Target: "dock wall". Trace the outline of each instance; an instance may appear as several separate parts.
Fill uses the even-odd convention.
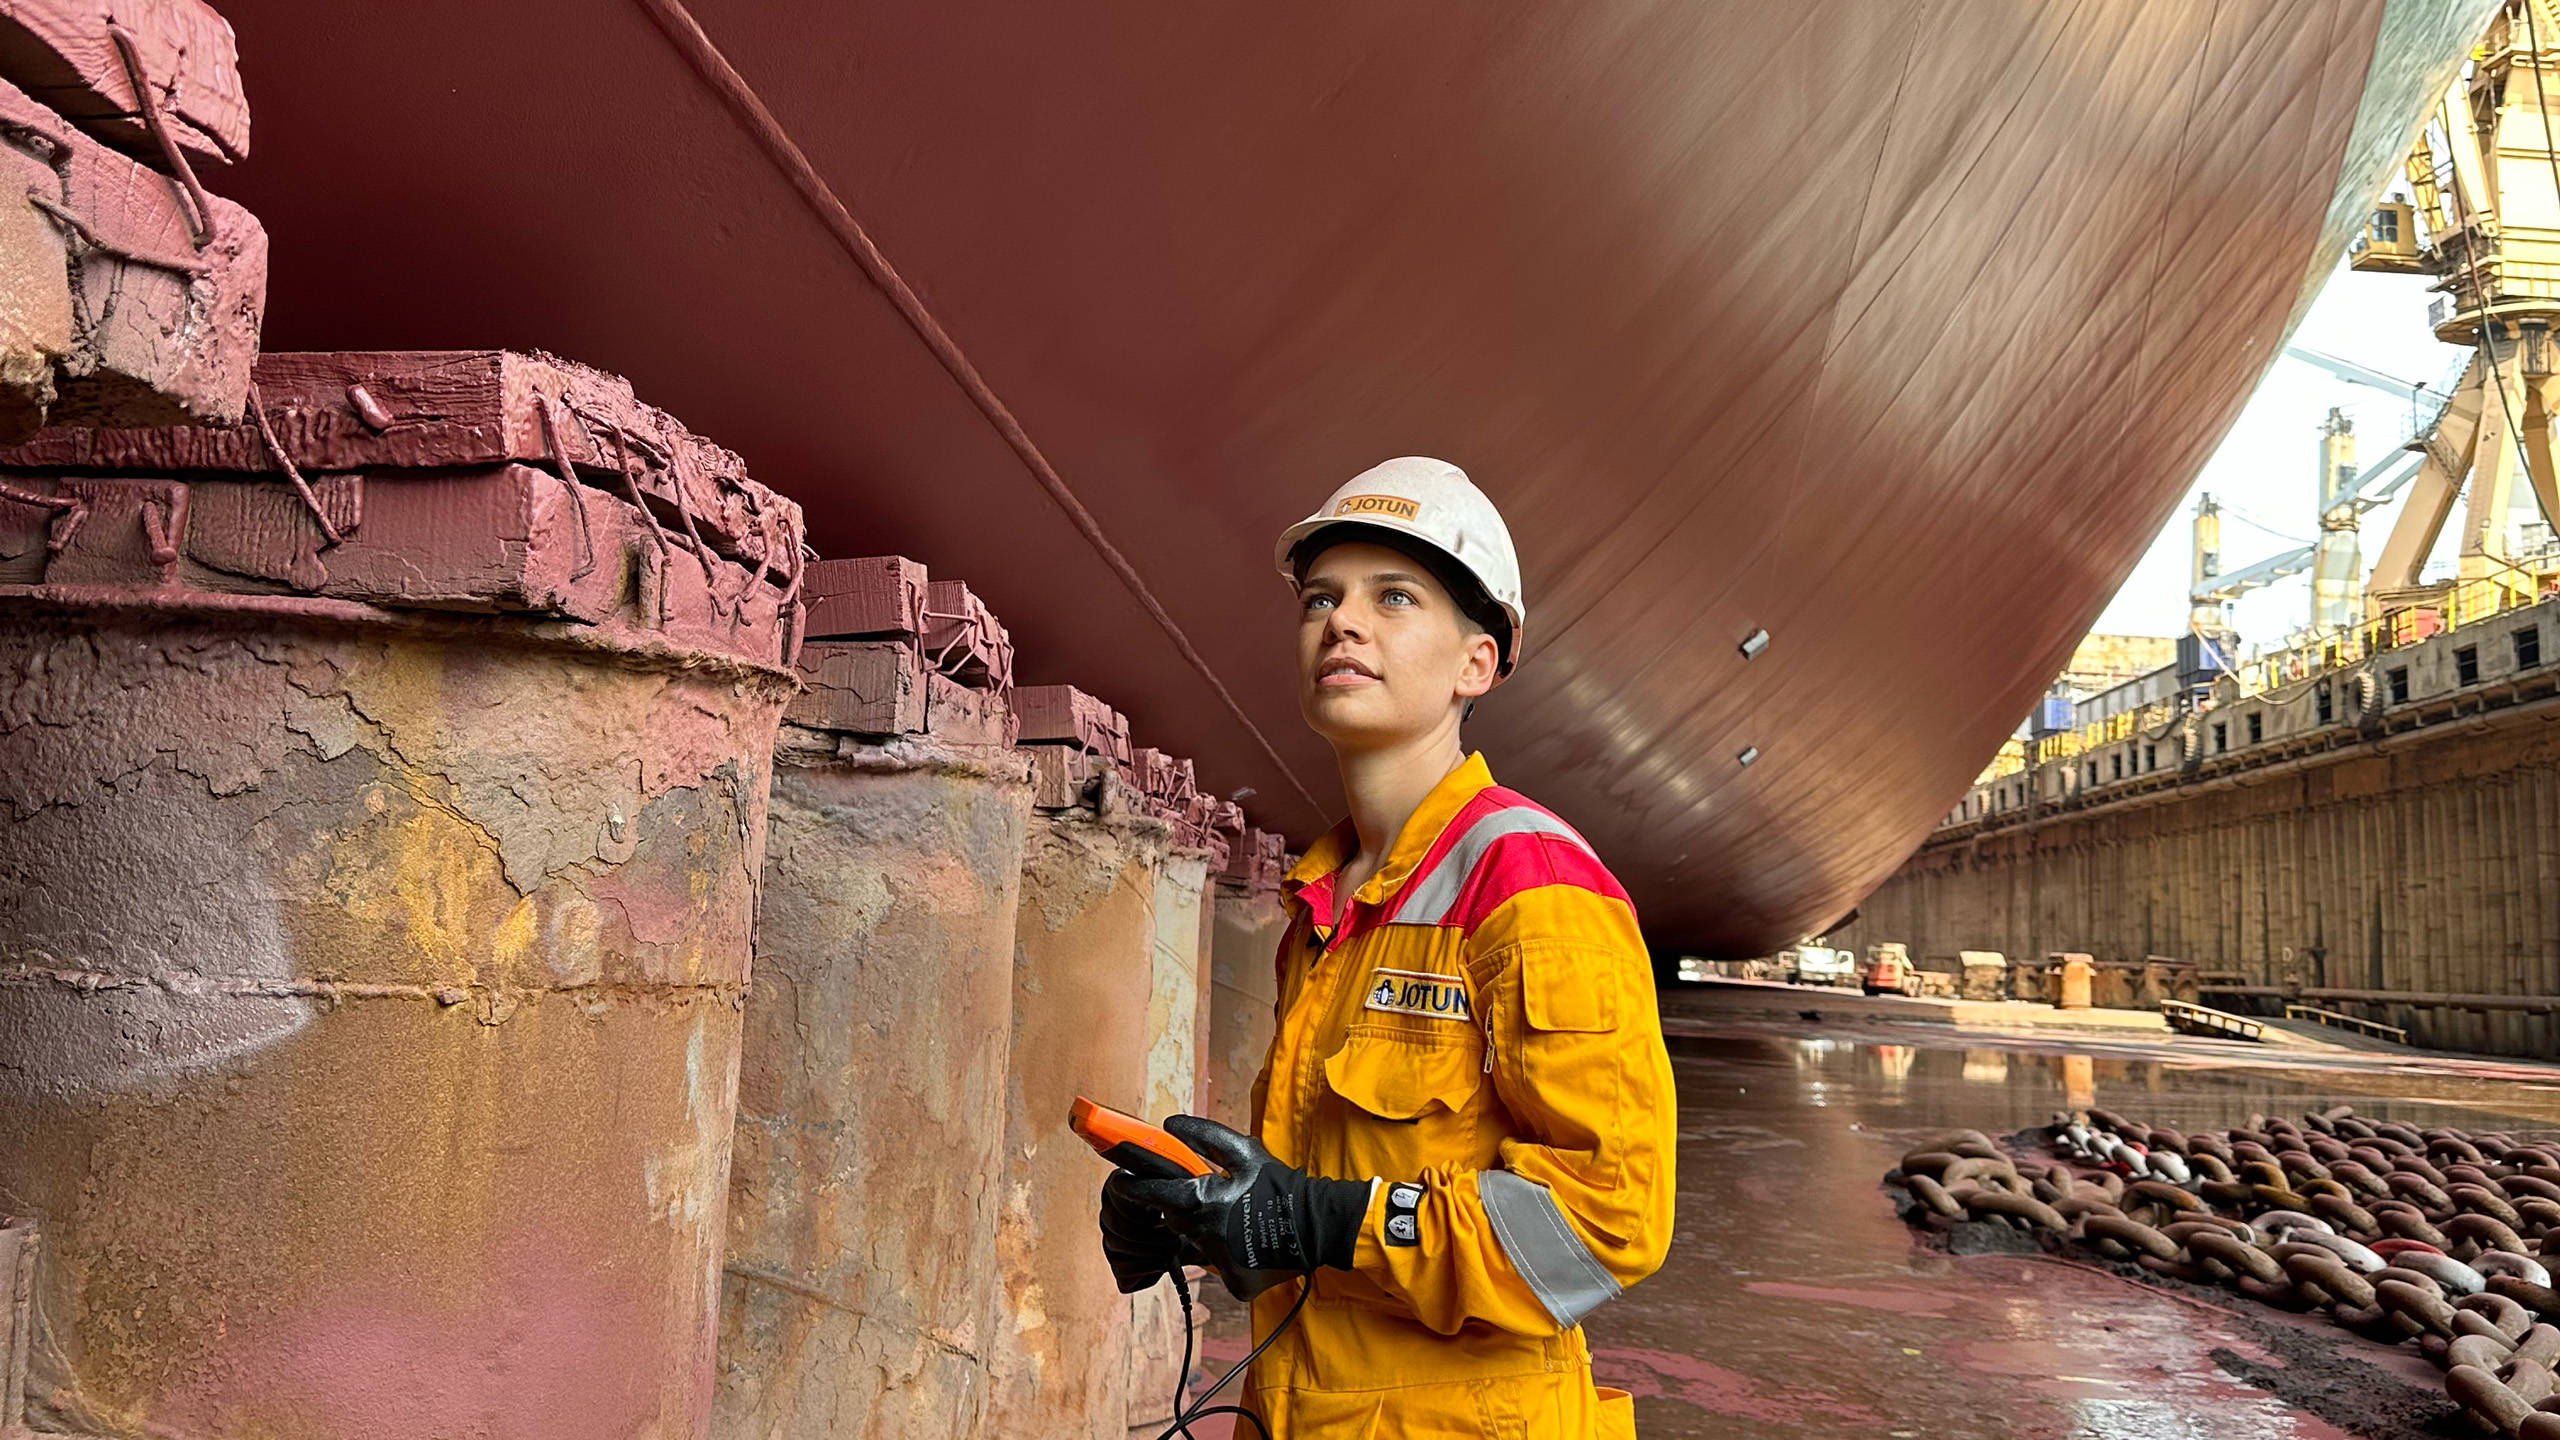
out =
[[[1856,948],[1897,940],[1925,959],[1993,949],[2017,958],[2080,950],[2108,960],[2164,956],[2191,961],[2203,972],[2206,1002],[2274,1009],[2290,998],[2406,1027],[2415,1045],[2515,1055],[2560,1055],[2560,675],[2517,663],[2510,631],[2553,628],[2555,603],[2543,603],[2485,635],[2458,632],[2388,656],[2370,683],[2342,674],[2206,713],[2198,722],[2127,746],[2161,746],[2161,765],[2113,784],[2093,753],[2004,781],[2019,802],[1940,829],[1830,938]],[[2260,711],[2258,745],[2240,744],[2251,709]],[[2321,721],[2312,684],[2337,686]],[[2474,651],[2463,681],[2450,661],[2456,647]]]

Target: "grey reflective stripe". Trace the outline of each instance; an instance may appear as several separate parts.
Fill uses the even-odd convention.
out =
[[[1526,805],[1495,810],[1474,822],[1431,870],[1401,891],[1401,902],[1388,924],[1439,925],[1455,904],[1469,875],[1496,841],[1512,834],[1535,833],[1559,835],[1589,853],[1588,844],[1564,822]]]
[[[1619,1294],[1622,1287],[1571,1229],[1548,1189],[1504,1170],[1486,1170],[1476,1176],[1480,1201],[1505,1254],[1561,1330],[1573,1327],[1584,1316]]]

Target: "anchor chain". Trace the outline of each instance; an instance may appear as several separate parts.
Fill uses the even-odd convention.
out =
[[[2366,1120],[2344,1104],[2292,1121],[2253,1114],[2243,1126],[2190,1136],[2095,1108],[2058,1115],[2041,1133],[2046,1154],[2015,1152],[1978,1131],[1961,1130],[1906,1154],[1885,1181],[1909,1194],[1903,1218],[1927,1229],[1973,1220],[2029,1230],[2049,1249],[2079,1251],[2187,1283],[2225,1285],[2270,1306],[2322,1315],[2370,1341],[2416,1345],[2446,1371],[2447,1394],[2487,1431],[2528,1440],[2560,1440],[2560,1295],[2549,1267],[2560,1253],[2560,1141],[2522,1141],[2509,1134]]]

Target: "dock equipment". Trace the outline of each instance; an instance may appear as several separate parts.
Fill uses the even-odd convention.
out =
[[[2309,1020],[2324,1025],[2353,1030],[2366,1035],[2400,1044],[2408,1044],[2408,1031],[2403,1027],[2395,1026],[2319,1007],[2289,1002],[2285,1007],[2285,1018]]]
[[[2264,1041],[2265,1022],[2185,1001],[2165,1000],[2161,1002],[2162,1015],[2168,1024],[2184,1033],[2259,1041]]]

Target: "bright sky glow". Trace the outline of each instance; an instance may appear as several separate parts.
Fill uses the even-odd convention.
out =
[[[2318,429],[2332,406],[2343,407],[2354,418],[2360,470],[2382,460],[2409,432],[2414,419],[2407,401],[2345,382],[2302,362],[2279,358],[2185,498],[2095,626],[2099,632],[2174,636],[2186,628],[2192,516],[2197,496],[2210,491],[2223,506],[2222,570],[2231,572],[2308,541],[2315,536]],[[2351,273],[2341,263],[2298,329],[2293,342],[2399,377],[2448,389],[2470,352],[2436,342],[2424,319],[2431,281],[2425,277]],[[2309,620],[2310,584],[2306,573],[2243,596],[2232,610],[2244,649],[2277,646]],[[2364,516],[2362,567],[2368,571],[2402,506],[2399,499]],[[2447,525],[2436,560],[2449,564],[2460,526]],[[2529,504],[2531,487],[2518,483],[2515,491]]]

